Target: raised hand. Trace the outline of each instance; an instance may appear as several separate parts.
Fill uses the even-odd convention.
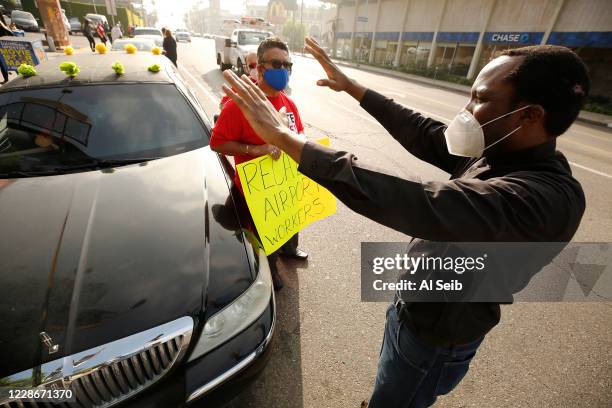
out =
[[[322,86],[326,86],[338,92],[347,90],[350,85],[350,79],[333,63],[328,55],[312,37],[305,37],[305,48],[321,65],[328,77],[328,79],[321,79],[317,81],[317,85]]]
[[[223,74],[230,86],[223,84],[223,91],[236,103],[257,135],[267,143],[278,146],[280,137],[291,132],[285,124],[286,117],[279,113],[269,101],[261,89],[254,84],[244,75],[240,78],[230,70],[226,70]]]
[[[325,86],[337,92],[345,91],[356,99],[360,101],[365,93],[366,89],[353,80],[348,77],[341,71],[320,46],[313,37],[305,37],[305,48],[321,65],[328,77],[327,79],[321,79],[317,81],[317,86]]]

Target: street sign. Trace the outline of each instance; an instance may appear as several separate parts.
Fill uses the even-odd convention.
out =
[[[368,22],[368,17],[362,16],[358,16],[357,19],[358,22]]]

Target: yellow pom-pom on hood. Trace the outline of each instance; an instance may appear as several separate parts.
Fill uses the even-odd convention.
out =
[[[153,47],[152,50],[151,50],[154,55],[161,55],[161,50],[162,52],[161,48],[156,46],[157,47]]]
[[[138,50],[136,46],[130,43],[124,46],[124,50],[129,54],[135,54]]]
[[[117,75],[121,75],[125,73],[125,69],[122,63],[118,62],[116,62],[111,66]]]
[[[76,77],[79,72],[80,72],[80,67],[79,69],[78,65],[73,62],[64,62],[59,65],[60,70],[66,73],[66,75],[72,78]]]
[[[64,49],[65,56],[66,55],[73,55],[75,50],[74,49],[72,46],[66,46]]]
[[[101,54],[105,54],[108,50],[108,48],[102,43],[98,43],[95,48],[96,48],[97,52]]]
[[[26,64],[21,64],[18,68],[17,73],[18,71],[18,74],[26,78],[37,75],[37,73],[34,67],[34,66]]]

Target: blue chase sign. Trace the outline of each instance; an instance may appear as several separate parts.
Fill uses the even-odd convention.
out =
[[[486,32],[483,39],[484,43],[489,44],[522,45],[536,45],[541,43],[544,33],[542,32]]]

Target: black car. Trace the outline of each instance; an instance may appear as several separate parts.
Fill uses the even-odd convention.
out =
[[[11,13],[11,22],[15,24],[17,28],[26,31],[39,32],[40,28],[38,22],[35,18],[31,13],[19,10],[13,10]]]
[[[3,233],[0,249],[0,407],[22,406],[17,394],[6,391],[28,388],[70,390],[79,407],[136,406],[174,407],[192,403],[222,403],[239,392],[266,365],[275,323],[275,301],[267,258],[236,203],[232,185],[232,166],[209,148],[210,125],[207,116],[167,58],[150,54],[115,54],[70,56],[81,69],[77,77],[69,80],[53,60],[36,67],[39,75],[26,79],[18,76],[0,89],[0,229]],[[110,67],[117,60],[124,64],[125,74],[117,77]],[[155,63],[162,67],[157,74],[146,69]]]

